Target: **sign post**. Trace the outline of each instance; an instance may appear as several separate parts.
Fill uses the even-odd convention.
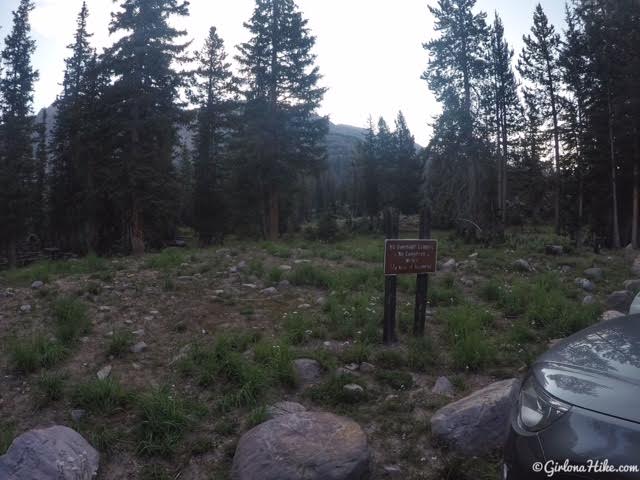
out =
[[[414,317],[413,336],[417,337],[423,337],[425,329],[429,274],[427,273],[418,273],[416,277],[416,289]],[[429,208],[425,208],[420,212],[419,239],[428,239],[431,235],[431,212]]]
[[[420,239],[402,240],[387,237],[385,241],[384,271],[385,277],[385,287],[383,339],[384,343],[391,343],[396,341],[395,326],[397,275],[417,275],[416,286],[416,298],[413,334],[419,336],[424,334],[426,315],[428,280],[428,274],[436,272],[437,258],[437,240],[428,239],[430,232],[430,216],[429,211],[425,209],[421,214]]]
[[[383,343],[388,345],[397,341],[396,331],[395,333],[396,313],[397,283],[397,275],[387,275],[385,279],[384,306],[383,333]],[[393,208],[388,208],[384,210],[383,216],[385,236],[385,275],[386,273],[386,244],[399,235],[399,215]]]

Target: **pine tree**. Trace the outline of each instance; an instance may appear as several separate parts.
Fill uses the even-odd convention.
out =
[[[18,7],[13,13],[13,29],[5,39],[5,46],[1,54],[5,74],[0,81],[0,98],[2,98],[2,156],[0,160],[0,223],[3,227],[0,236],[0,242],[6,246],[10,266],[15,266],[17,261],[17,247],[20,240],[28,230],[34,189],[32,139],[33,128],[32,109],[34,83],[38,78],[38,72],[34,70],[31,64],[31,56],[35,50],[35,42],[30,36],[29,14],[34,8],[33,0],[21,0]]]
[[[51,144],[52,157],[51,180],[51,207],[50,214],[52,231],[57,245],[70,250],[85,253],[93,248],[95,241],[92,231],[95,220],[90,213],[94,206],[91,200],[96,182],[92,180],[96,173],[92,161],[96,157],[94,149],[96,142],[89,133],[93,123],[100,121],[93,116],[92,104],[97,101],[92,78],[96,67],[95,52],[89,43],[92,35],[87,32],[88,7],[84,1],[77,18],[77,26],[73,43],[68,46],[72,53],[65,61],[65,69],[62,92],[54,104],[56,113]]]
[[[215,27],[211,27],[203,49],[198,56],[199,66],[196,72],[196,91],[193,99],[198,108],[195,143],[196,147],[195,170],[194,224],[202,245],[209,245],[215,240],[220,242],[225,229],[225,212],[227,208],[224,203],[223,182],[228,173],[224,171],[229,149],[230,137],[233,131],[233,111],[236,105],[234,92],[235,84],[225,50],[223,41],[219,36]]]
[[[396,174],[394,175],[396,206],[403,214],[414,214],[418,212],[419,202],[420,186],[422,182],[422,169],[416,151],[415,139],[408,127],[403,113],[399,111],[395,123],[395,130],[393,134],[394,140],[396,168]]]
[[[542,7],[539,3],[534,11],[532,34],[523,36],[524,46],[517,66],[518,71],[527,82],[527,88],[531,90],[533,96],[539,104],[538,109],[545,118],[550,118],[551,125],[550,133],[553,140],[555,196],[554,203],[554,221],[556,232],[560,232],[560,197],[561,193],[560,174],[561,163],[560,152],[560,109],[561,73],[559,65],[560,35],[556,33],[554,26],[550,24]]]
[[[491,110],[493,118],[493,132],[495,136],[495,141],[497,157],[497,203],[503,227],[507,222],[507,184],[509,160],[513,155],[511,147],[515,144],[522,123],[522,111],[518,95],[518,87],[512,67],[513,52],[504,38],[504,29],[501,19],[496,13],[493,26],[491,30],[491,47],[489,51],[490,93],[487,98],[491,100]]]
[[[325,92],[324,88],[318,86],[320,75],[312,51],[315,41],[294,0],[256,0],[256,6],[249,22],[245,24],[252,36],[250,40],[239,47],[240,54],[237,58],[241,66],[244,86],[244,122],[243,155],[247,160],[245,167],[251,171],[255,186],[263,200],[261,206],[264,213],[263,230],[272,240],[278,237],[283,223],[279,212],[288,192],[297,184],[301,174],[318,168],[323,160],[325,148],[322,141],[327,133],[327,120],[316,113]]]
[[[430,178],[435,183],[429,188],[434,192],[438,189],[448,189],[456,191],[454,214],[472,223],[484,214],[485,209],[481,201],[485,196],[480,194],[480,188],[483,183],[480,179],[481,170],[480,165],[481,138],[475,134],[476,127],[475,108],[480,102],[479,94],[481,85],[486,75],[485,53],[488,45],[488,35],[485,13],[474,13],[475,0],[439,0],[436,7],[428,7],[435,19],[435,31],[440,35],[424,45],[430,56],[428,68],[422,76],[443,106],[443,118],[438,128],[452,127],[458,147],[448,146],[456,149],[458,158],[453,166],[452,176],[447,178]],[[432,167],[441,170],[434,162],[428,162]],[[441,161],[447,161],[445,155]],[[457,187],[453,187],[452,183],[456,183]]]
[[[104,186],[114,200],[121,227],[116,231],[124,250],[138,254],[143,253],[147,244],[159,246],[174,233],[178,207],[175,201],[177,193],[176,174],[172,162],[177,144],[177,126],[183,115],[179,104],[179,90],[185,83],[185,76],[176,70],[175,64],[183,60],[186,45],[175,42],[187,33],[170,26],[170,18],[174,16],[182,17],[188,15],[188,2],[179,0],[123,0],[120,11],[112,15],[110,33],[123,35],[106,53],[105,62],[114,81],[106,93],[106,100],[111,107],[109,114],[108,136],[113,140],[108,160],[110,174]]]
[[[34,229],[42,241],[48,233],[47,216],[47,178],[48,164],[47,109],[43,109],[41,119],[37,129],[37,136],[38,140],[36,148],[35,161],[35,183],[33,203],[33,223]]]

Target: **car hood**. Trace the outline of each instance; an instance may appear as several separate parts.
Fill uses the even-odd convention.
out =
[[[538,359],[532,367],[533,373],[545,390],[555,397],[567,403],[601,413],[640,423],[640,409],[637,402],[640,397],[640,314],[602,322],[579,332],[561,341]]]

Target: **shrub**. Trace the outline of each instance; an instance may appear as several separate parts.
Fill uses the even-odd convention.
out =
[[[347,404],[356,403],[367,398],[367,395],[356,396],[352,395],[345,391],[343,387],[348,384],[359,384],[360,380],[354,376],[348,374],[336,375],[334,374],[322,383],[312,387],[306,391],[306,395],[313,401],[319,404],[329,406],[335,406],[341,404]]]
[[[142,395],[137,399],[138,415],[138,429],[137,433],[138,439],[137,450],[140,455],[170,455],[174,453],[181,442],[187,429],[192,423],[192,418],[188,415],[189,409],[183,401],[170,394],[167,389],[159,389]]]
[[[8,349],[10,353],[11,362],[17,371],[27,374],[34,372],[42,368],[49,368],[55,365],[65,358],[67,351],[65,347],[54,341],[49,340],[42,334],[36,334],[31,337],[24,339],[13,339],[9,341]]]
[[[147,260],[146,265],[149,268],[166,272],[170,270],[178,267],[185,262],[187,255],[185,252],[175,248],[169,248],[164,250],[160,253],[152,256]]]
[[[113,379],[109,378],[102,380],[98,379],[94,379],[76,386],[71,396],[74,405],[95,413],[110,414],[116,410],[126,405],[129,401],[130,397],[119,383]]]
[[[76,341],[81,335],[89,332],[91,324],[87,314],[86,306],[79,300],[74,298],[62,298],[55,302],[53,314],[56,324],[56,336],[63,344],[68,345]]]
[[[65,376],[59,373],[43,373],[39,378],[37,383],[38,397],[38,401],[37,399],[38,406],[43,407],[51,403],[62,399],[64,395],[64,390]]]
[[[133,342],[133,336],[130,332],[123,330],[114,330],[109,342],[107,350],[108,355],[116,357],[120,357],[127,353],[130,347]]]
[[[330,275],[324,270],[311,264],[299,264],[288,274],[288,279],[293,285],[302,286],[309,286],[321,288],[329,288],[330,284]]]

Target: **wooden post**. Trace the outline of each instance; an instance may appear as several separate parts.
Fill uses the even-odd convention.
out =
[[[423,337],[425,330],[429,274],[418,274],[416,280],[415,306],[414,315],[413,335],[417,337]],[[420,214],[419,239],[428,239],[431,235],[431,213],[429,208],[424,208]]]
[[[397,275],[387,275],[385,279],[384,306],[383,335],[383,342],[388,345],[397,341],[396,330],[396,305]],[[399,215],[393,208],[386,208],[383,214],[384,230],[386,239],[397,238],[399,230]]]

